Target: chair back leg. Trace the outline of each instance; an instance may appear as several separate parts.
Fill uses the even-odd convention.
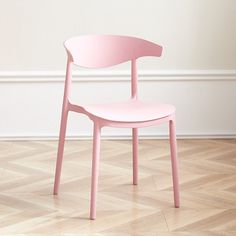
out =
[[[172,167],[172,176],[173,182],[174,200],[174,204],[177,209],[180,205],[179,194],[179,182],[178,169],[177,150],[176,138],[175,123],[175,119],[169,121],[170,142],[171,161]]]
[[[91,190],[90,209],[90,219],[93,220],[96,218],[96,203],[98,184],[99,167],[100,151],[100,142],[101,128],[99,125],[99,124],[94,123],[93,140],[93,148],[92,167],[92,173]]]
[[[133,185],[137,185],[138,183],[138,129],[136,128],[132,128],[132,140],[133,156]]]

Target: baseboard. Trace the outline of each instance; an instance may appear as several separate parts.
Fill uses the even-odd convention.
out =
[[[236,139],[236,134],[177,134],[177,139]],[[0,136],[0,141],[27,141],[46,140],[44,141],[51,140],[58,140],[58,136],[54,135],[44,135],[27,136],[23,136],[17,135],[19,136]],[[104,140],[131,140],[131,135],[102,135],[101,139]],[[90,135],[70,135],[66,137],[66,140],[92,140],[92,136]],[[139,139],[169,139],[169,136],[164,134],[160,134],[158,135],[141,135],[140,134]]]

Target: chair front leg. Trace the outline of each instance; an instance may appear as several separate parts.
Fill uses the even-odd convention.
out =
[[[66,130],[68,114],[68,112],[66,108],[66,106],[63,107],[61,122],[59,139],[57,156],[57,160],[56,167],[54,185],[54,189],[53,194],[56,195],[58,194],[58,190],[60,182],[61,173],[63,154],[64,150],[64,146]]]
[[[169,121],[169,125],[170,141],[171,160],[172,168],[173,189],[174,193],[174,204],[177,209],[180,205],[179,192],[179,182],[178,169],[177,150],[176,136],[175,125],[175,119]]]
[[[96,203],[98,184],[99,167],[100,151],[100,142],[101,128],[99,125],[99,124],[94,123],[93,140],[93,148],[92,167],[92,173],[91,190],[90,209],[90,219],[93,220],[96,218]]]
[[[137,185],[138,183],[138,129],[136,128],[132,128],[132,141],[133,155],[132,153],[133,157],[133,185]]]

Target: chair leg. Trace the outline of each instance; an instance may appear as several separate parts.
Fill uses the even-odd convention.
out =
[[[170,120],[169,123],[170,141],[171,160],[172,168],[173,189],[174,191],[174,204],[176,208],[179,208],[180,204],[179,193],[179,182],[178,169],[177,150],[176,137],[175,124],[175,120]]]
[[[63,109],[61,123],[60,130],[59,141],[58,148],[57,159],[56,168],[54,184],[54,190],[53,194],[56,195],[58,194],[58,190],[60,182],[61,171],[62,165],[63,154],[64,150],[64,146],[66,130],[67,123],[68,111],[65,109]]]
[[[90,219],[93,220],[96,218],[96,200],[98,185],[99,164],[100,154],[100,139],[101,129],[99,125],[95,123],[94,125],[93,142],[93,148],[92,167],[92,173],[91,190],[90,209]]]
[[[132,128],[132,139],[133,155],[133,185],[137,185],[138,183],[138,129],[136,128]]]

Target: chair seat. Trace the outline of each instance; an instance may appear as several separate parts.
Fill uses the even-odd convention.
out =
[[[150,102],[145,102],[137,100],[128,100],[128,101],[116,103],[104,104],[100,104],[86,105],[82,106],[84,110],[94,116],[107,120],[118,122],[143,122],[147,121],[154,120],[166,117],[174,113],[175,112],[175,108],[173,105]]]

